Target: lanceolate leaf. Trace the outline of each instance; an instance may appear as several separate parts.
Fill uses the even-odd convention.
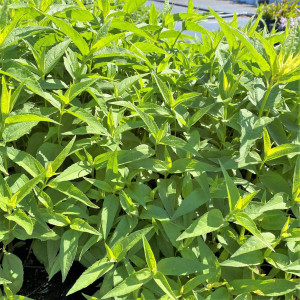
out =
[[[165,275],[180,276],[187,275],[202,271],[211,267],[207,265],[205,265],[196,260],[189,259],[177,257],[171,257],[169,258],[165,258],[159,261],[158,266],[158,270]]]
[[[0,151],[16,164],[23,168],[25,170],[31,175],[35,177],[36,176],[37,176],[44,171],[44,167],[33,157],[29,154],[25,152],[15,149],[12,147],[0,147]]]
[[[70,182],[61,182],[51,181],[48,185],[52,188],[57,190],[64,194],[81,202],[90,207],[98,208],[99,207],[92,202],[89,199],[84,193],[77,188]]]
[[[48,18],[58,26],[60,30],[70,38],[78,48],[82,54],[83,55],[87,55],[89,52],[89,48],[86,42],[80,34],[71,26],[62,20],[54,17],[54,16],[47,15]]]
[[[151,273],[148,269],[143,269],[131,275],[123,281],[113,289],[101,298],[105,299],[109,299],[107,298],[122,296],[130,293],[138,289],[144,284],[151,280]]]
[[[275,159],[291,154],[299,154],[300,152],[300,145],[284,144],[282,145],[280,145],[269,150],[266,157],[265,156],[265,161],[267,161]]]
[[[273,251],[275,251],[274,250],[270,244],[266,242],[265,241],[263,237],[257,228],[254,222],[246,213],[240,212],[234,215],[238,223],[241,225],[255,236],[261,241],[269,248]]]
[[[59,257],[60,267],[62,275],[62,281],[64,282],[72,265],[76,255],[78,244],[78,240],[80,236],[80,234],[73,230],[69,229],[69,230],[64,232],[61,239]]]
[[[217,230],[224,224],[223,217],[220,210],[216,209],[213,209],[197,219],[176,239],[179,240],[186,239],[186,238],[199,236],[213,231]]]
[[[69,290],[68,295],[72,294],[76,292],[85,288],[90,285],[106,273],[113,268],[113,263],[109,262],[104,259],[96,262],[87,269],[82,274],[77,280],[71,289]]]
[[[158,286],[164,291],[166,295],[167,295],[172,299],[174,300],[177,299],[177,298],[169,284],[166,278],[162,273],[158,271],[153,277],[153,278]]]
[[[233,181],[230,177],[225,169],[221,163],[220,163],[223,174],[225,179],[227,192],[228,197],[229,207],[230,211],[232,211],[236,205],[240,198],[240,195],[238,190]]]
[[[5,119],[5,123],[8,124],[20,123],[25,122],[37,122],[42,121],[49,122],[53,123],[58,124],[57,122],[49,118],[37,115],[31,114],[19,114],[21,115],[16,115],[10,116]]]
[[[65,160],[69,153],[74,143],[75,139],[75,136],[66,146],[62,151],[55,159],[52,163],[51,166],[52,172],[54,172],[54,174],[57,170],[62,164],[64,160]]]

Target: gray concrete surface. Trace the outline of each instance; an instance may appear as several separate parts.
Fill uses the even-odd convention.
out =
[[[235,11],[238,13],[255,13],[256,6],[243,3],[237,3],[237,1],[225,0],[194,0],[194,6],[206,9],[211,8],[216,11],[221,12],[225,14],[231,14]],[[188,0],[170,0],[170,5],[173,4],[173,8],[172,13],[186,12],[187,8],[176,6],[176,4],[183,4],[188,5]],[[209,19],[199,25],[211,31],[215,31],[220,28],[217,21],[214,19]],[[246,25],[250,18],[241,15],[238,19],[238,23],[241,28]],[[183,32],[192,36],[197,36],[201,39],[201,34],[193,32]],[[157,8],[162,9],[163,7],[163,3],[153,1]],[[182,23],[178,22],[176,27],[177,31],[181,29],[181,24]],[[229,22],[233,19],[231,18],[224,19]],[[147,1],[147,4],[151,5],[152,1]]]

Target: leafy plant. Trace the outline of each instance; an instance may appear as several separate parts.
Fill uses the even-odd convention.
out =
[[[76,293],[91,285],[97,286],[97,292],[84,298],[92,299],[259,299],[263,296],[290,299],[299,298],[299,228],[300,163],[299,118],[300,30],[298,25],[281,33],[256,32],[259,19],[250,21],[245,28],[238,28],[236,15],[229,24],[212,11],[220,25],[222,31],[210,32],[200,25],[205,16],[193,11],[193,2],[189,1],[188,13],[172,14],[168,0],[160,13],[152,6],[143,23],[134,23],[145,1],[103,1],[83,2],[25,1],[21,3],[7,0],[1,2],[0,17],[1,109],[0,130],[0,235],[2,244],[0,276],[1,298],[24,299],[19,295],[24,279],[24,261],[15,254],[20,240],[30,244],[30,250],[44,266],[50,279],[59,272],[65,281],[75,260],[86,268],[67,294]],[[189,35],[187,31],[197,31],[203,36],[201,42]],[[176,22],[182,22],[182,29],[177,31]]]

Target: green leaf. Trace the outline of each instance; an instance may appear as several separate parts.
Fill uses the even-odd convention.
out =
[[[119,260],[123,259],[127,252],[136,244],[141,240],[142,240],[143,236],[144,236],[152,230],[152,227],[148,227],[134,232],[132,233],[128,236],[123,238],[121,241],[114,245],[113,249],[112,249],[117,259],[118,260]]]
[[[196,113],[195,113],[188,119],[187,123],[187,127],[189,128],[191,127],[197,122],[206,114],[215,106],[215,103],[213,103],[209,105],[202,108],[199,108]],[[178,102],[178,99],[177,100]]]
[[[139,74],[141,75],[136,75],[128,77],[122,80],[122,81],[117,83],[116,85],[118,92],[118,93],[120,96],[127,90],[137,81],[141,78],[145,77],[148,74]]]
[[[65,111],[72,115],[88,124],[91,127],[100,135],[104,135],[109,136],[109,134],[108,132],[100,122],[92,115],[87,111],[81,108],[74,106],[71,108]]]
[[[221,168],[225,179],[227,193],[228,197],[229,207],[230,211],[233,211],[234,208],[237,204],[240,198],[240,196],[239,192],[232,179],[231,179],[223,165],[220,163]]]
[[[3,178],[1,174],[0,177],[0,196],[3,197],[11,198],[12,194],[10,189],[7,183]]]
[[[157,271],[153,276],[153,278],[157,285],[164,291],[166,295],[168,295],[171,299],[176,300],[177,298],[169,284],[166,278],[161,272]]]
[[[250,252],[232,257],[221,263],[220,264],[221,266],[230,267],[240,268],[241,267],[246,267],[250,265],[259,265],[263,263],[264,259],[264,257],[261,251],[257,250],[256,251]]]
[[[99,260],[101,261],[98,261],[93,264],[83,272],[81,276],[77,279],[75,283],[69,291],[67,295],[73,294],[74,293],[85,288],[93,283],[112,269],[114,265],[112,262],[110,262],[103,260]]]
[[[157,270],[157,266],[155,257],[151,248],[148,242],[145,237],[144,235],[143,237],[143,244],[145,256],[148,267],[149,268],[151,272],[155,274]]]
[[[185,258],[177,257],[168,257],[170,258],[165,258],[160,260],[157,265],[158,271],[159,271],[165,275],[177,276],[181,276],[188,275],[202,271],[210,268],[210,266],[209,265],[205,265],[199,261]]]
[[[97,51],[111,43],[111,42],[116,41],[123,37],[124,35],[124,33],[118,33],[120,34],[116,34],[103,37],[98,40],[91,48],[91,53],[97,52]]]
[[[77,252],[78,242],[81,233],[77,232],[73,230],[69,229],[63,233],[60,243],[59,262],[62,275],[62,282],[64,282],[72,265],[75,258]]]
[[[274,250],[270,244],[265,241],[262,235],[258,229],[257,228],[254,222],[246,213],[240,212],[234,215],[235,218],[238,223],[250,232],[266,245],[267,247],[273,251],[275,251]]]
[[[66,195],[72,198],[81,202],[90,207],[97,208],[99,207],[92,202],[89,199],[82,191],[75,187],[72,183],[67,181],[65,182],[57,182],[53,180],[47,185],[50,187],[57,190]]]
[[[182,240],[187,238],[199,236],[217,230],[221,227],[222,227],[224,223],[222,214],[220,210],[216,209],[212,209],[200,217],[191,224],[177,239],[177,241]]]
[[[112,20],[111,27],[112,28],[116,28],[116,29],[128,31],[133,33],[139,36],[141,36],[147,39],[147,40],[151,40],[154,41],[154,39],[142,29],[138,27],[133,23],[127,22],[120,19],[115,18]],[[140,56],[142,52],[140,50],[137,50],[141,52],[138,56]],[[145,59],[146,61],[148,60],[146,59]],[[136,52],[135,50],[134,52]],[[132,49],[131,50],[132,52]]]
[[[266,128],[263,129],[263,133],[264,149],[264,153],[265,157],[267,157],[269,152],[271,149],[271,143],[270,138],[268,132]]]
[[[82,232],[86,232],[95,235],[101,235],[98,231],[91,226],[85,221],[84,220],[79,218],[74,218],[76,219],[72,219],[70,226],[71,229]]]
[[[61,174],[57,176],[54,180],[56,182],[68,181],[76,179],[81,178],[91,173],[93,169],[87,161],[81,161],[72,165],[65,169],[64,170]],[[92,183],[91,181],[88,182]],[[111,190],[112,189],[108,190],[111,191]]]
[[[241,109],[239,113],[239,124],[241,127],[241,135],[240,142],[241,140],[240,153],[240,157],[237,161],[244,161],[247,156],[248,155],[251,148],[254,144],[257,139],[261,138],[262,134],[263,134],[263,130],[266,126],[266,125],[272,121],[272,119],[267,117],[259,118],[251,112],[245,109]]]
[[[202,189],[203,188],[197,188],[183,200],[183,201],[172,217],[172,220],[174,220],[181,216],[185,215],[193,211],[194,211],[202,205],[206,203],[209,199]]]
[[[138,42],[133,45],[138,48],[144,53],[156,53],[168,55],[168,53],[162,48],[158,47],[154,44],[152,44],[145,42]]]
[[[292,154],[299,154],[300,152],[300,145],[286,144],[282,144],[284,145],[280,145],[269,150],[266,157],[265,156],[265,161],[269,161],[275,159],[280,158],[280,157]]]
[[[22,201],[27,195],[31,193],[33,189],[40,181],[44,179],[45,175],[45,172],[43,172],[36,177],[32,179],[19,188],[16,193],[12,196],[11,200],[13,204],[13,208],[14,207]]]
[[[70,38],[84,56],[88,55],[89,53],[89,48],[86,42],[82,36],[70,25],[68,24],[64,21],[55,17],[50,15],[46,15],[47,17],[48,18],[59,27],[62,32]]]
[[[114,195],[109,195],[104,199],[103,206],[101,213],[101,219],[102,231],[104,238],[104,240],[106,240],[115,220],[115,217],[117,213],[119,206],[119,199]]]
[[[167,145],[172,147],[181,149],[189,153],[191,153],[198,157],[202,157],[201,156],[189,143],[185,141],[180,138],[170,135],[163,137],[159,142],[160,144]]]
[[[173,97],[172,93],[165,83],[159,78],[159,76],[154,73],[152,73],[153,76],[159,89],[161,94],[162,94],[164,100],[169,107],[173,107],[174,100]]]
[[[127,295],[134,291],[139,289],[142,285],[150,281],[151,277],[151,273],[148,268],[145,268],[129,276],[123,281],[109,292],[102,297],[102,299],[105,299]]]
[[[236,210],[243,210],[247,207],[254,197],[258,194],[260,190],[256,191],[242,198],[240,197],[236,204],[234,208]]]
[[[136,106],[132,104],[131,106],[137,113],[144,122],[147,127],[152,135],[155,137],[156,137],[158,130],[159,130],[157,125],[155,121],[149,115],[145,113],[137,107]]]
[[[68,156],[71,149],[73,145],[76,138],[77,137],[73,137],[73,138],[59,154],[54,160],[51,165],[52,172],[55,173],[62,164],[66,158]]]
[[[75,97],[76,97],[84,91],[86,90],[97,81],[100,79],[98,78],[89,78],[85,80],[70,86],[69,90],[66,92],[68,95],[70,103]]]
[[[5,124],[11,124],[27,122],[38,122],[43,121],[58,124],[60,124],[50,118],[32,114],[20,114],[18,115],[8,116],[5,120]]]
[[[124,5],[123,8],[124,11],[129,14],[134,12],[135,11],[147,1],[145,0],[126,0]]]
[[[300,156],[298,156],[296,161],[294,173],[293,180],[293,185],[292,190],[293,198],[294,202],[295,200],[296,202],[300,195]]]
[[[59,43],[53,47],[46,53],[45,58],[45,67],[44,74],[47,74],[52,71],[52,70],[61,58],[65,52],[65,51],[68,47],[70,43],[70,40],[66,40],[66,41]]]
[[[12,214],[8,215],[5,216],[7,220],[13,221],[23,228],[24,228],[28,235],[31,235],[33,231],[33,224],[32,219],[25,214],[21,209],[16,209]]]
[[[21,288],[23,284],[23,280],[24,274],[22,262],[19,257],[11,253],[6,252],[4,255],[2,263],[3,277],[8,280],[12,282],[13,283],[8,284],[8,286],[13,293],[17,294]]]
[[[44,172],[44,167],[33,157],[29,154],[25,152],[15,149],[12,147],[0,147],[0,151],[16,164],[23,168],[27,172],[34,177],[35,177]]]
[[[229,283],[233,288],[233,295],[237,295],[250,292],[253,292],[261,296],[278,296],[288,294],[296,289],[297,283],[293,282],[283,279],[272,279],[264,280],[244,279],[238,279]]]
[[[7,86],[6,81],[4,76],[2,76],[2,91],[0,101],[0,109],[2,118],[4,121],[6,117],[10,112],[10,93],[7,89]]]

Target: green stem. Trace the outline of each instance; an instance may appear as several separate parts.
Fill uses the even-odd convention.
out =
[[[274,87],[271,83],[270,85],[267,86],[267,90],[263,99],[263,101],[259,111],[259,118],[261,118],[264,111],[265,106],[269,97],[270,93]]]
[[[172,49],[173,49],[177,42],[179,38],[183,31],[182,29],[177,36],[174,43],[173,42]]]
[[[61,126],[62,125],[58,125],[57,134],[59,144],[60,146],[62,141],[61,136]],[[64,113],[65,104],[62,104],[62,107],[60,111],[59,122],[59,124],[61,124],[62,120],[62,117]]]

